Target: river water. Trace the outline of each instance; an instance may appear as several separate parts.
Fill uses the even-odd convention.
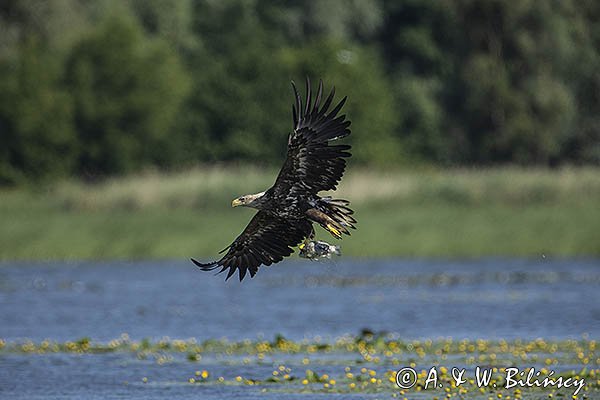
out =
[[[60,342],[87,337],[103,343],[127,334],[132,340],[169,338],[176,339],[272,339],[277,334],[293,340],[315,339],[327,342],[346,334],[357,334],[363,329],[391,332],[404,340],[430,338],[534,339],[540,337],[550,340],[600,336],[600,260],[551,259],[407,260],[352,260],[343,258],[330,262],[288,261],[261,269],[254,279],[224,281],[224,276],[200,271],[188,261],[0,263],[0,338],[7,344],[28,339],[37,342],[47,339]],[[59,354],[36,355],[9,353],[0,355],[0,398],[14,399],[57,398],[220,398],[232,396],[269,398],[265,393],[243,387],[207,386],[200,392],[183,384],[196,367],[182,358],[161,366],[126,354],[79,355]],[[217,362],[212,367],[218,373],[229,375],[253,373],[262,368],[271,369],[271,365],[232,365]],[[308,395],[278,393],[270,398],[312,398]],[[144,385],[140,383],[141,376],[158,377]]]

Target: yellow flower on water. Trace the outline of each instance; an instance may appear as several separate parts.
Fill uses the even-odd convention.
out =
[[[241,382],[242,381],[242,377],[241,376],[237,376],[235,379],[236,381]]]
[[[208,371],[207,370],[203,370],[201,373],[201,377],[204,379],[207,379],[209,375]]]
[[[335,385],[336,383],[337,382],[333,379],[332,378],[329,382],[330,385]]]
[[[353,382],[349,384],[349,388],[352,389],[354,389],[356,386],[357,385]]]
[[[189,378],[189,383],[193,383],[191,384],[195,383],[195,379],[193,378]]]
[[[308,385],[308,383],[309,383],[307,379],[303,379],[302,382],[303,385]]]

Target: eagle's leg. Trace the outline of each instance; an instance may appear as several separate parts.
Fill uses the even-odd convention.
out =
[[[298,247],[301,250],[311,241],[315,238],[315,232],[314,228],[311,223],[311,230],[307,237],[304,240]]]
[[[338,239],[341,239],[342,233],[349,234],[348,230],[343,226],[328,215],[321,211],[314,208],[312,208],[308,210],[307,209],[306,213],[310,220],[317,222],[333,236]]]

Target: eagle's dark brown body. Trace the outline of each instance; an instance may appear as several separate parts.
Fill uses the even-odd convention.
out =
[[[232,202],[233,206],[241,205],[255,208],[259,210],[242,233],[224,251],[228,251],[220,260],[209,263],[201,263],[193,259],[191,260],[203,270],[213,270],[220,267],[222,272],[229,268],[227,280],[238,270],[241,281],[248,271],[253,278],[260,265],[270,265],[280,261],[293,252],[293,248],[305,239],[314,237],[313,222],[317,223],[340,240],[342,233],[349,234],[348,228],[354,228],[354,219],[348,201],[318,196],[319,191],[334,190],[343,175],[346,164],[345,158],[350,157],[350,145],[333,145],[329,143],[350,135],[350,121],[346,121],[345,115],[337,116],[345,101],[345,97],[329,112],[334,96],[334,88],[322,104],[323,85],[321,81],[313,101],[309,80],[307,78],[307,97],[304,106],[295,86],[293,86],[296,100],[293,110],[294,130],[289,136],[287,158],[273,186],[264,192],[240,197]]]

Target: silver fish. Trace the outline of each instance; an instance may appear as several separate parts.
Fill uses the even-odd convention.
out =
[[[300,257],[305,258],[312,260],[316,260],[325,258],[330,259],[332,255],[341,256],[341,251],[339,246],[333,245],[323,241],[311,241],[313,240],[303,243],[299,247],[300,250],[299,255]]]

